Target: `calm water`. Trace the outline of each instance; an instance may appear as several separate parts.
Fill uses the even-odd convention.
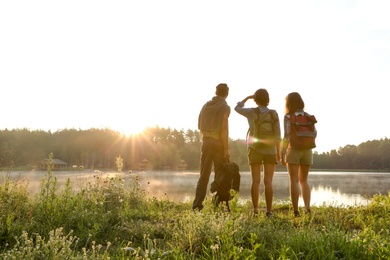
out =
[[[309,182],[312,192],[312,197],[311,204],[315,206],[327,205],[336,206],[352,206],[367,205],[375,194],[382,194],[387,195],[390,190],[390,173],[348,172],[311,172],[309,176]],[[198,172],[157,171],[138,172],[134,171],[131,173],[123,173],[121,174],[127,183],[131,183],[131,179],[138,178],[142,187],[147,193],[149,197],[155,197],[161,199],[167,199],[181,202],[192,201],[195,193],[195,188],[199,174]],[[53,175],[57,176],[59,186],[63,185],[68,177],[75,188],[79,187],[85,183],[86,178],[93,178],[93,176],[111,176],[118,175],[118,173],[97,173],[92,171],[74,172],[65,171],[61,172],[54,171]],[[276,172],[273,180],[274,195],[276,200],[285,200],[289,199],[289,178],[287,172]],[[11,177],[17,179],[21,179],[28,183],[29,192],[34,193],[39,191],[42,178],[47,172],[12,172]],[[251,177],[249,172],[241,172],[241,181],[239,198],[242,203],[250,199],[250,191]],[[0,171],[0,181],[2,184],[6,173]],[[262,185],[260,193],[265,192]],[[299,205],[303,205],[302,197]],[[264,201],[263,193],[260,200]],[[214,175],[210,177],[210,183]]]
[[[312,192],[311,204],[316,205],[349,206],[366,205],[375,194],[387,194],[390,190],[390,173],[358,173],[316,172],[311,172],[309,178],[309,182]],[[137,173],[142,183],[147,186],[146,191],[151,195],[157,197],[165,197],[172,200],[181,201],[192,201],[194,196],[196,183],[199,175],[197,172],[165,172],[153,172]],[[289,199],[289,177],[287,173],[283,172],[276,172],[274,176],[273,185],[275,200],[284,200]],[[250,193],[251,177],[249,172],[241,172],[241,182],[239,196],[240,200],[250,200]],[[262,183],[260,193],[265,192]],[[300,197],[300,205],[303,205],[303,201]],[[263,193],[261,199],[264,201]]]

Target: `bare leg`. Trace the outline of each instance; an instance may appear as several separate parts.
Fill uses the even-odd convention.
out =
[[[311,193],[310,187],[308,183],[308,174],[310,169],[310,165],[300,165],[299,174],[299,179],[302,195],[306,210],[309,211],[310,211],[310,207]]]
[[[261,168],[261,164],[253,164],[251,165],[250,166],[251,174],[252,178],[251,191],[252,205],[253,203],[254,212],[258,212],[259,202],[260,186]]]
[[[275,164],[265,164],[264,167],[264,180],[265,192],[265,196],[267,212],[271,212],[272,211],[273,191],[273,187],[272,183],[275,169]]]
[[[288,162],[287,166],[290,179],[290,196],[294,212],[296,212],[298,211],[299,191],[298,181],[299,181],[298,177],[299,165],[297,164],[289,164]]]

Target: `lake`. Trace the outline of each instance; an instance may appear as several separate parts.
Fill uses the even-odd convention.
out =
[[[314,171],[309,173],[309,182],[312,192],[311,206],[321,206],[325,205],[339,207],[367,205],[375,194],[387,195],[390,190],[390,173],[356,172],[336,172]],[[130,173],[101,172],[84,170],[85,171],[53,171],[53,175],[57,177],[59,186],[63,185],[68,177],[75,188],[80,186],[88,178],[99,175],[103,177],[121,175],[125,180],[130,179],[138,178],[142,188],[144,189],[149,197],[155,197],[159,199],[166,199],[178,202],[183,202],[192,201],[195,193],[195,189],[199,174],[198,172],[180,171],[134,171]],[[275,172],[273,183],[275,202],[279,200],[284,201],[289,199],[289,178],[287,172]],[[20,172],[10,172],[11,179],[22,179],[28,182],[28,188],[31,193],[35,193],[39,191],[42,178],[47,173],[44,171]],[[239,196],[239,202],[244,203],[250,199],[250,191],[251,179],[250,172],[241,172],[241,182]],[[6,173],[0,171],[0,182],[3,183]],[[264,202],[263,188],[263,182],[261,185],[261,201]],[[303,206],[303,201],[301,197],[299,201],[300,206]],[[214,176],[213,172],[210,178],[210,184]]]

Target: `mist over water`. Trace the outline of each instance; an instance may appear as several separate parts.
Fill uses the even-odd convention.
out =
[[[312,191],[311,198],[311,206],[321,206],[325,205],[342,207],[347,206],[355,206],[366,205],[370,203],[370,199],[376,194],[380,194],[387,195],[390,190],[390,173],[350,172],[311,172],[309,176],[309,183]],[[80,171],[52,171],[53,176],[57,177],[57,186],[60,190],[69,178],[73,189],[77,190],[84,186],[94,178],[98,177],[103,178],[119,176],[124,179],[126,185],[131,185],[136,178],[148,197],[155,197],[159,199],[165,199],[178,202],[183,202],[192,201],[195,193],[195,189],[199,174],[198,172],[178,171],[134,171],[130,173],[103,172],[86,170]],[[10,173],[0,172],[0,183],[4,183],[7,173],[13,181],[19,185],[26,185],[29,192],[33,195],[40,191],[42,180],[48,173],[44,171],[18,172],[15,171]],[[289,175],[285,172],[276,172],[273,181],[274,197],[274,202],[289,200]],[[241,172],[241,182],[239,196],[239,202],[244,203],[250,199],[250,194],[251,176],[249,172]],[[260,191],[261,195],[260,199],[264,202],[264,188],[262,182]],[[212,173],[209,183],[210,184],[215,175]],[[303,201],[300,197],[299,205],[303,206]]]
[[[328,205],[337,206],[352,206],[367,205],[375,194],[382,194],[387,195],[390,189],[390,173],[349,173],[327,172],[311,172],[309,178],[309,183],[312,191],[311,198],[311,205],[316,206]],[[195,189],[199,173],[195,172],[188,173],[162,172],[149,173],[145,172],[139,176],[141,181],[150,182],[148,192],[152,195],[158,197],[163,195],[170,199],[181,201],[192,200],[195,193]],[[276,172],[273,181],[273,186],[275,201],[279,200],[284,201],[289,200],[289,175],[285,172]],[[239,196],[240,201],[250,200],[250,196],[251,176],[249,172],[241,172],[241,182]],[[264,189],[262,181],[260,190],[261,196],[261,200],[264,201]],[[300,197],[299,205],[303,205],[303,201]],[[209,183],[211,183],[214,174],[211,175]]]

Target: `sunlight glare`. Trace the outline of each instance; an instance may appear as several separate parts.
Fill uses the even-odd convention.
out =
[[[127,137],[135,135],[139,135],[140,134],[144,131],[146,127],[143,126],[139,124],[128,124],[128,125],[121,127],[118,131],[127,136]]]

